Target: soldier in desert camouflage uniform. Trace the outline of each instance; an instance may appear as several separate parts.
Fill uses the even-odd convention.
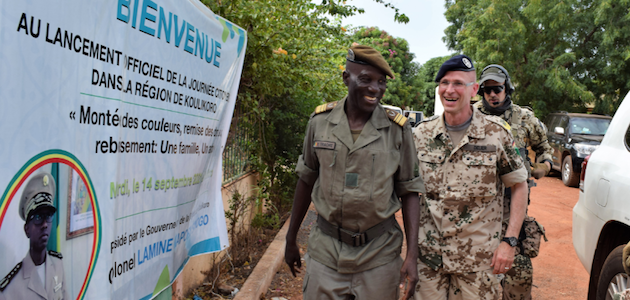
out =
[[[509,125],[500,118],[483,114],[471,106],[470,99],[477,92],[478,86],[472,62],[464,55],[457,55],[445,62],[441,67],[436,77],[439,87],[438,92],[444,108],[444,114],[424,122],[414,129],[414,139],[418,155],[421,175],[425,181],[426,195],[420,205],[419,248],[419,282],[416,287],[415,299],[501,299],[500,277],[512,266],[514,255],[514,244],[524,218],[527,201],[527,172],[510,133]],[[511,219],[505,239],[501,240],[501,228],[504,186],[512,187]]]
[[[511,96],[515,89],[508,72],[500,65],[493,64],[484,68],[481,74],[479,82],[481,87],[478,93],[483,99],[473,105],[485,114],[499,116],[509,124],[517,147],[527,167],[532,166],[531,174],[537,179],[541,178],[550,172],[553,149],[548,143],[544,126],[529,108],[519,106],[512,103]],[[523,250],[520,240],[525,239],[525,231],[519,236],[519,244],[512,268],[508,271],[502,284],[503,288],[503,299],[510,300],[524,300],[531,299],[531,292],[533,280],[533,269],[530,257]],[[504,201],[504,235],[509,221],[510,190],[507,188]],[[529,164],[527,156],[527,149],[529,145],[536,154],[537,163]],[[535,186],[534,182],[528,179],[528,187]],[[532,219],[526,216],[526,220]],[[526,168],[529,172],[531,168]]]

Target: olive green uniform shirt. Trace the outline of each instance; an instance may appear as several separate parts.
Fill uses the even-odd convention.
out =
[[[527,174],[522,160],[515,147],[507,124],[498,117],[485,115],[473,108],[472,122],[458,145],[453,144],[447,132],[443,116],[421,123],[414,130],[414,139],[416,144],[420,166],[420,173],[425,182],[426,192],[420,204],[419,249],[419,259],[436,271],[442,266],[447,273],[467,273],[490,269],[493,254],[500,242],[504,187],[525,181]]]
[[[300,156],[296,171],[300,179],[313,186],[312,201],[319,215],[332,224],[354,232],[363,232],[394,215],[402,207],[400,197],[412,192],[424,193],[423,181],[418,174],[418,164],[410,126],[408,122],[401,126],[391,121],[385,109],[379,105],[363,128],[358,139],[354,143],[344,108],[345,98],[338,102],[334,109],[313,115],[310,120],[306,131],[302,155]],[[357,273],[389,263],[400,255],[403,238],[402,230],[397,226],[363,246],[353,247],[324,234],[316,225],[312,228],[309,239],[308,252],[311,258],[341,273]]]

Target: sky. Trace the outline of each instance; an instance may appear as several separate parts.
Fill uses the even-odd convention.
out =
[[[432,58],[451,54],[442,39],[444,35],[444,31],[449,24],[444,16],[445,9],[444,5],[444,1],[434,0],[387,0],[384,2],[390,2],[402,12],[409,17],[410,21],[406,24],[398,23],[394,21],[394,10],[389,8],[385,8],[383,4],[376,3],[374,0],[348,0],[347,4],[350,4],[364,9],[366,13],[343,19],[343,25],[362,26],[374,26],[389,33],[390,35],[407,40],[410,46],[410,52],[415,54],[415,61],[422,64]]]

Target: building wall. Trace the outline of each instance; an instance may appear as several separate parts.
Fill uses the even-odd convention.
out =
[[[185,299],[186,295],[205,281],[207,277],[205,273],[209,272],[215,262],[218,262],[225,255],[225,251],[206,254],[191,257],[181,273],[172,284],[172,299],[175,300]],[[256,186],[258,179],[258,173],[251,172],[244,175],[238,179],[222,187],[222,191],[223,205],[226,210],[229,209],[229,201],[232,197],[234,191],[238,191],[243,197],[247,198],[254,195]],[[254,216],[260,209],[259,207],[253,207],[254,203],[251,203],[252,206],[248,209],[242,220],[238,222],[240,231],[249,227]],[[228,220],[228,228],[231,228]]]

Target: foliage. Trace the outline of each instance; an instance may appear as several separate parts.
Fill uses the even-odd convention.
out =
[[[252,1],[236,0],[218,1],[202,0],[212,11],[245,29],[248,36],[244,65],[236,104],[243,110],[241,125],[252,127],[248,130],[256,137],[251,145],[254,153],[250,161],[252,168],[260,172],[258,203],[270,201],[280,214],[290,209],[294,189],[297,183],[294,168],[302,149],[303,136],[309,116],[316,106],[325,102],[338,100],[345,95],[346,89],[341,79],[341,74],[344,68],[346,52],[351,43],[346,29],[341,26],[341,18],[364,12],[363,9],[339,0],[322,0],[320,4],[307,0]],[[408,18],[390,3],[382,0],[373,0],[396,11],[396,21],[407,22]],[[409,94],[407,85],[400,85],[397,89]],[[404,41],[405,52],[408,47]]]
[[[420,108],[423,112],[425,116],[430,116],[434,115],[435,89],[437,85],[435,82],[435,78],[439,69],[443,63],[452,56],[444,56],[430,59],[425,64],[420,67],[418,74],[418,80],[421,85],[420,94],[421,92],[421,98],[424,99]]]
[[[328,11],[332,16],[336,16],[346,17],[351,16],[357,13],[363,13],[364,10],[353,5],[349,5],[346,0],[321,0],[321,6],[328,7]],[[382,4],[384,7],[392,9],[395,13],[394,18],[395,21],[401,23],[405,23],[405,24],[409,22],[409,18],[391,3],[380,0],[373,0],[374,2]]]
[[[281,223],[280,217],[277,211],[273,211],[266,213],[257,213],[251,223],[251,226],[255,228],[277,229],[280,227]]]
[[[422,105],[420,91],[421,85],[417,80],[417,75],[419,67],[417,63],[413,61],[415,55],[409,51],[409,44],[405,39],[393,37],[386,32],[374,27],[368,28],[359,28],[352,36],[352,41],[361,44],[371,46],[380,51],[385,58],[394,73],[395,79],[388,79],[387,90],[381,102],[397,106],[404,109],[417,108]]]
[[[479,1],[467,0],[460,1],[446,0],[446,18],[451,24],[445,31],[445,40],[450,48],[471,56],[479,68],[492,63],[502,64],[509,71],[516,87],[515,101],[520,104],[531,105],[538,115],[545,115],[551,111],[562,110],[578,112],[586,110],[586,104],[595,103],[595,111],[601,113],[611,113],[615,111],[623,97],[630,88],[630,48],[628,42],[630,34],[627,29],[630,24],[630,0],[570,0],[566,1],[484,0]]]
[[[248,37],[245,60],[237,101],[244,113],[244,121],[251,126],[255,136],[254,147],[253,168],[259,171],[264,170],[268,180],[261,180],[260,190],[277,207],[290,207],[290,197],[282,198],[296,186],[286,187],[293,182],[283,180],[291,176],[300,151],[306,124],[310,114],[316,106],[326,101],[338,100],[345,93],[340,69],[348,44],[344,30],[338,21],[332,21],[324,16],[331,10],[331,5],[317,5],[307,0],[283,1],[203,1],[214,12],[242,27],[247,31]],[[280,202],[289,201],[288,205]]]

